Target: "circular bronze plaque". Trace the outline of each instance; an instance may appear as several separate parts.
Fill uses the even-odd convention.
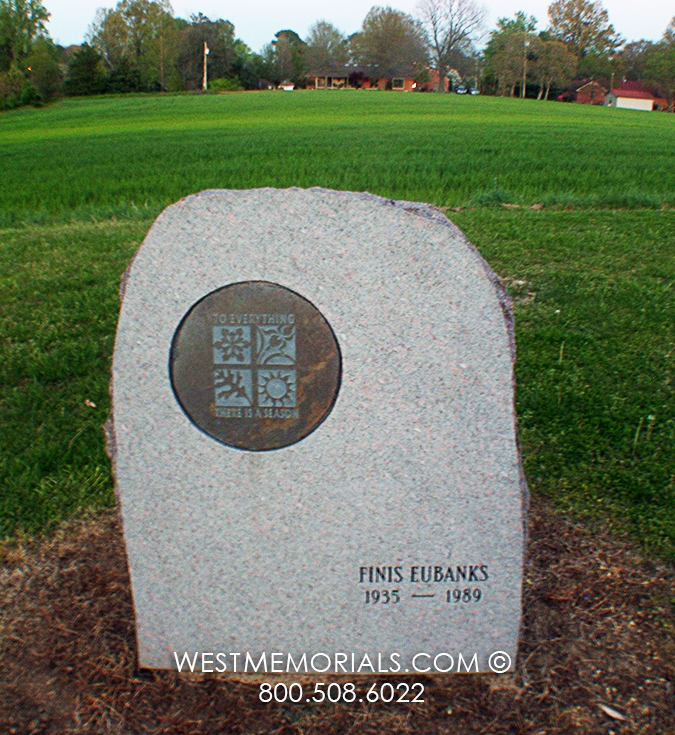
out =
[[[232,284],[211,292],[192,306],[179,324],[173,339],[169,363],[170,379],[176,398],[191,421],[200,429],[215,439],[231,447],[255,451],[275,449],[293,444],[308,435],[325,419],[335,403],[340,383],[341,363],[340,351],[333,331],[324,317],[309,301],[289,289],[269,282],[253,281]]]

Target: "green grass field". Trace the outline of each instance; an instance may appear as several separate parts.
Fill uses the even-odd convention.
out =
[[[112,486],[100,428],[108,413],[108,376],[118,308],[118,287],[121,274],[159,210],[186,194],[213,187],[314,186],[360,190],[460,209],[449,213],[505,281],[515,299],[519,428],[530,489],[553,497],[562,507],[631,535],[652,555],[675,560],[675,298],[675,116],[531,101],[365,92],[297,92],[69,100],[48,108],[18,110],[0,115],[0,488],[0,535],[41,532],[82,509],[113,503]]]

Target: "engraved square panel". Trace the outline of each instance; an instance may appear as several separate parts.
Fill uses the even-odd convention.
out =
[[[247,326],[220,326],[213,326],[213,360],[215,364],[236,364],[249,365],[251,361],[251,328]]]
[[[236,369],[215,369],[214,374],[215,400],[215,406],[234,407],[251,406],[253,394],[252,387],[252,371],[249,369],[244,370]]]
[[[256,330],[257,337],[256,344],[256,363],[263,365],[293,365],[296,361],[296,327],[282,325],[280,326],[259,326]]]
[[[296,370],[279,369],[275,370],[258,369],[258,405],[261,407],[295,407],[297,402],[296,391]]]

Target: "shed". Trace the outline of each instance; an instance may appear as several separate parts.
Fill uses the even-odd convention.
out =
[[[645,90],[618,88],[610,91],[606,96],[605,101],[605,105],[620,108],[648,111],[653,110],[655,98],[651,92]]]

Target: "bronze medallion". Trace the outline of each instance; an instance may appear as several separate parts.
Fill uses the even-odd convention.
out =
[[[336,338],[328,322],[310,302],[290,289],[270,282],[250,281],[232,284],[213,291],[194,304],[180,322],[173,338],[169,363],[170,381],[177,400],[191,421],[200,429],[223,444],[240,449],[255,451],[276,449],[296,443],[316,429],[326,418],[334,405],[340,385],[341,357]]]

